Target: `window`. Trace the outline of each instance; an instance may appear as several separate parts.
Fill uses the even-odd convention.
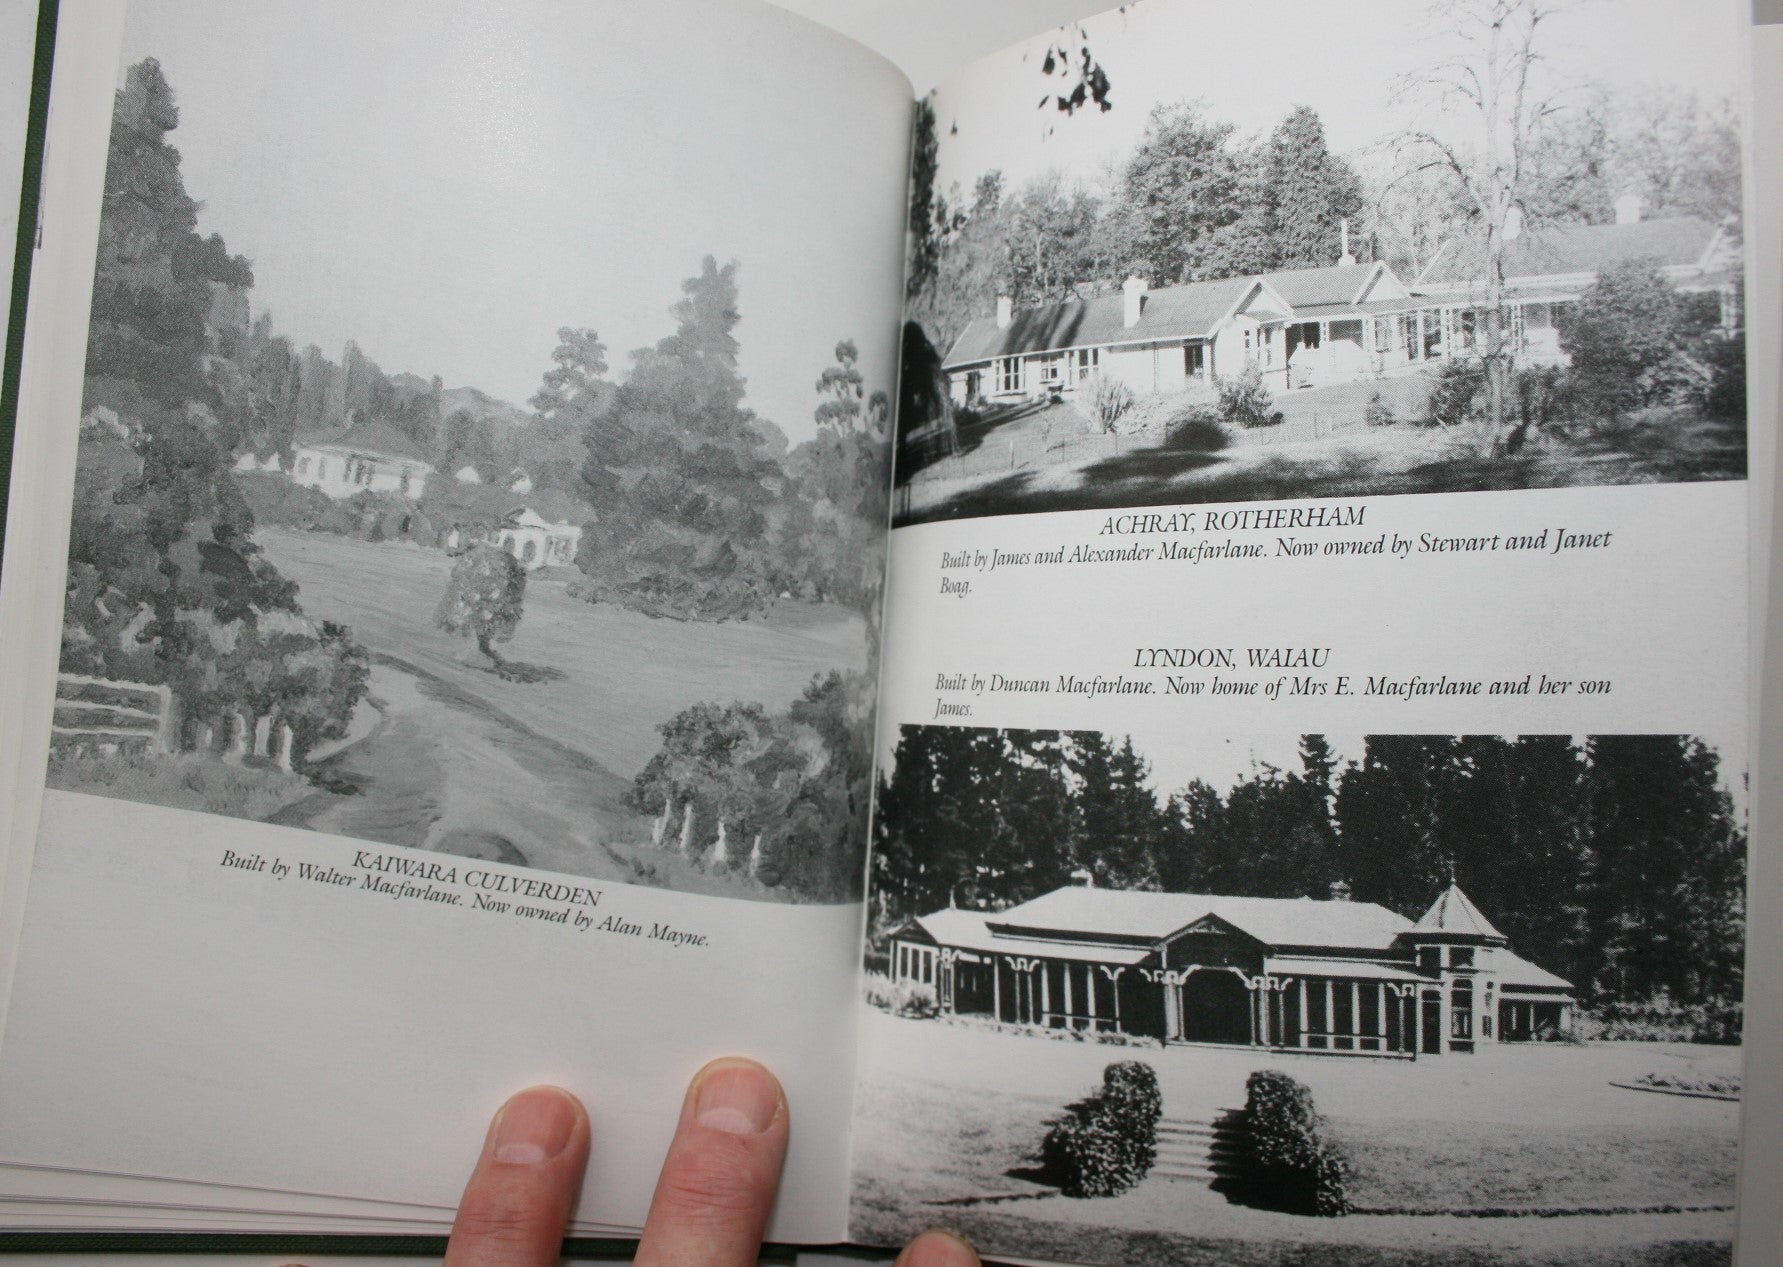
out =
[[[307,473],[310,463],[310,459],[307,455],[298,459],[295,473],[301,475]]]
[[[1474,949],[1470,947],[1451,947],[1449,953],[1449,965],[1454,968],[1473,967],[1475,954]]]
[[[1395,344],[1395,320],[1388,317],[1376,317],[1373,322],[1373,343],[1375,352],[1384,354],[1393,351]]]
[[[1206,380],[1207,375],[1206,344],[1197,342],[1184,345],[1185,369],[1186,376],[1192,379]]]
[[[1012,393],[1020,390],[1020,360],[1015,357],[1006,357],[998,359],[996,366],[999,392]]]
[[[1086,379],[1099,370],[1100,362],[1100,348],[1090,348],[1088,349],[1078,349],[1073,355],[1075,376],[1078,381]]]
[[[1441,967],[1441,949],[1437,947],[1423,947],[1418,950],[1418,961],[1420,969],[1427,972],[1438,972]]]
[[[1471,982],[1462,981],[1455,984],[1451,991],[1451,1016],[1450,1035],[1452,1039],[1467,1040],[1473,1038],[1473,992]]]

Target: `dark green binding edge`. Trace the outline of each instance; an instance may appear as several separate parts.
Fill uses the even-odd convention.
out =
[[[59,0],[40,0],[27,121],[12,282],[3,368],[0,372],[0,553],[3,549],[22,358],[25,317],[36,236],[54,46],[59,12]]]
[[[168,1254],[300,1255],[305,1257],[366,1256],[442,1258],[447,1244],[445,1237],[255,1234],[61,1232],[57,1233],[0,1233],[0,1255],[59,1253],[95,1255]],[[564,1241],[563,1254],[571,1259],[632,1259],[637,1245],[634,1240],[571,1238]],[[760,1258],[763,1263],[791,1263],[798,1252],[793,1246],[766,1246]]]

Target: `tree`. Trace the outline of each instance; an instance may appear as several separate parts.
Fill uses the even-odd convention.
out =
[[[947,349],[973,318],[991,312],[999,295],[1007,291],[1006,235],[1001,172],[991,171],[980,175],[969,203],[960,196],[956,185],[951,199],[937,195],[933,201],[935,249],[934,273],[928,285],[909,299],[907,312],[937,349]]]
[[[1336,795],[1335,816],[1342,844],[1343,874],[1357,900],[1374,901],[1415,919],[1456,875],[1456,856],[1448,833],[1453,792],[1465,773],[1455,738],[1446,736],[1377,735],[1366,738],[1363,759],[1345,773]]]
[[[939,165],[939,147],[932,99],[925,97],[915,103],[913,118],[912,161],[907,227],[909,250],[906,291],[906,300],[912,300],[933,286],[937,272],[940,248],[934,185]]]
[[[1459,109],[1477,126],[1477,143],[1473,148],[1416,127],[1401,134],[1400,145],[1416,166],[1446,168],[1465,193],[1481,244],[1482,269],[1480,303],[1482,357],[1486,373],[1485,410],[1495,453],[1504,449],[1512,420],[1510,405],[1513,351],[1508,340],[1505,296],[1507,244],[1533,193],[1534,159],[1563,105],[1563,92],[1545,81],[1540,43],[1546,20],[1561,8],[1564,0],[1453,0],[1432,9],[1433,17],[1451,28],[1459,45],[1454,56],[1399,86],[1399,105],[1409,111]]]
[[[1052,108],[1068,116],[1092,103],[1104,114],[1112,108],[1110,79],[1090,48],[1087,34],[1081,25],[1068,24],[1059,28],[1054,38],[1047,46],[1040,70],[1047,83],[1047,93],[1038,104],[1040,109]]]
[[[504,661],[492,644],[512,640],[522,616],[527,572],[513,556],[496,545],[483,542],[456,559],[448,586],[435,612],[435,623],[445,631],[474,637],[479,651],[493,662],[497,671],[507,676]]]
[[[1702,742],[1688,736],[1593,736],[1587,743],[1595,867],[1585,890],[1599,956],[1588,986],[1601,999],[1645,1002],[1662,995],[1682,1004],[1710,1003],[1738,1010],[1743,956],[1746,837],[1719,782],[1719,759]]]
[[[838,342],[835,349],[836,364],[825,367],[815,385],[821,400],[814,413],[815,420],[820,427],[830,427],[843,434],[854,431],[861,416],[865,382],[858,368],[858,350],[853,340],[844,339]]]
[[[1135,751],[1129,736],[1118,747],[1100,732],[1070,732],[1064,761],[1074,781],[1071,857],[1078,866],[1088,871],[1096,883],[1118,888],[1156,888],[1158,883],[1157,851],[1163,818],[1150,784],[1150,765]]]
[[[1296,269],[1324,266],[1338,262],[1343,225],[1347,222],[1360,240],[1359,218],[1363,205],[1361,181],[1349,163],[1329,152],[1321,118],[1311,107],[1296,105],[1271,134],[1267,147],[1270,197],[1273,215],[1274,269]]]
[[[574,408],[594,403],[588,400],[589,394],[600,392],[607,370],[606,349],[594,329],[563,327],[558,330],[559,343],[552,355],[553,367],[545,372],[540,388],[528,402],[543,417],[554,418]]]
[[[1219,231],[1237,222],[1243,214],[1240,157],[1230,145],[1234,125],[1210,119],[1202,101],[1155,106],[1148,120],[1144,136],[1123,172],[1116,211],[1126,250],[1121,265],[1148,277],[1155,284],[1172,284],[1200,279],[1208,273],[1209,249]]]
[[[180,122],[174,92],[152,57],[131,67],[116,102],[110,134],[86,363],[88,379],[128,380],[148,402],[182,407],[187,400],[209,403],[213,398],[203,371],[212,282],[245,289],[253,284],[247,259],[229,255],[220,236],[200,237],[195,230],[199,204],[187,194],[179,168],[180,154],[165,138]]]
[[[1711,370],[1690,360],[1691,349],[1707,332],[1713,318],[1678,294],[1653,259],[1622,260],[1605,267],[1575,303],[1560,310],[1559,343],[1571,360],[1570,377],[1581,397],[1611,420],[1628,407],[1653,404],[1685,384],[1696,384],[1706,395]]]
[[[1021,308],[1070,299],[1106,273],[1109,264],[1100,254],[1106,242],[1098,232],[1101,202],[1094,194],[1079,186],[1069,185],[1057,171],[1033,179],[1004,203],[1004,240],[1009,294]]]
[[[631,373],[583,432],[587,455],[580,469],[584,495],[604,513],[585,533],[577,562],[588,578],[582,592],[592,599],[618,601],[654,614],[699,619],[746,617],[762,609],[774,592],[769,581],[768,515],[781,472],[770,451],[768,430],[743,403],[744,382],[738,371],[736,264],[719,265],[708,255],[700,275],[683,283],[683,298],[673,309],[679,329],[650,348],[634,352]]]

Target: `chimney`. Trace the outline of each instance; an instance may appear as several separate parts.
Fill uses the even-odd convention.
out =
[[[1131,328],[1138,324],[1141,317],[1148,286],[1145,280],[1136,276],[1130,276],[1123,284],[1123,324],[1125,328]]]
[[[997,329],[1007,329],[1012,322],[1013,314],[1013,304],[1012,297],[1007,295],[1001,295],[997,298],[996,317]]]
[[[1639,194],[1631,192],[1622,195],[1615,199],[1614,204],[1616,224],[1639,223],[1642,217],[1644,200]]]
[[[1340,265],[1345,267],[1354,265],[1358,262],[1350,250],[1347,218],[1341,218],[1340,223],[1340,236],[1341,250]]]
[[[1078,868],[1071,872],[1069,878],[1085,888],[1094,888],[1094,874],[1086,868]]]

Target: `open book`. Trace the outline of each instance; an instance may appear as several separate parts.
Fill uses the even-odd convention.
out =
[[[775,1240],[890,1244],[940,1222],[1002,1256],[1067,1261],[1714,1263],[1731,1254],[1740,1127],[1749,797],[1747,271],[1743,15],[1494,0],[1371,8],[1146,0],[981,61],[921,101],[880,58],[786,12],[741,4],[63,4],[0,598],[6,728],[0,736],[0,1228],[436,1233],[446,1225],[482,1123],[515,1086],[551,1080],[581,1095],[599,1125],[578,1234],[637,1230],[687,1076],[719,1053],[761,1058],[787,1085],[795,1125]]]

